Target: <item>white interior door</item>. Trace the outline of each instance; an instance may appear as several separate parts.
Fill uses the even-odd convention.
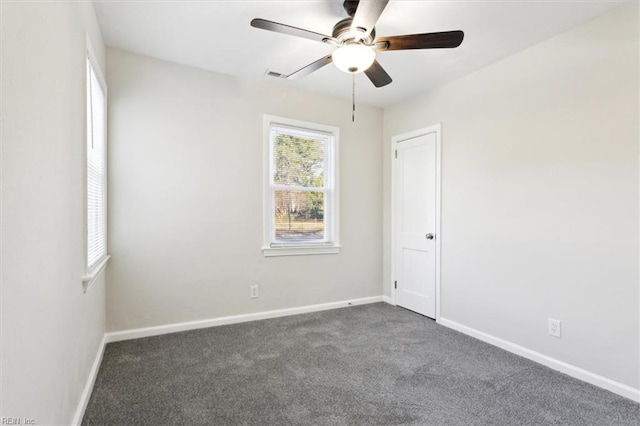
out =
[[[432,132],[408,139],[395,141],[395,177],[394,181],[395,225],[395,262],[394,267],[396,304],[431,318],[436,318],[436,239],[440,236],[436,235],[437,171],[437,134]]]

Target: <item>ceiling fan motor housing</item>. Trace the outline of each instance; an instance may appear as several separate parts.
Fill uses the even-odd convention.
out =
[[[375,38],[375,27],[367,37],[363,38],[358,41],[354,36],[354,35],[351,31],[351,27],[353,19],[350,17],[342,20],[335,24],[332,32],[332,36],[343,44],[357,43],[359,44],[372,45]]]

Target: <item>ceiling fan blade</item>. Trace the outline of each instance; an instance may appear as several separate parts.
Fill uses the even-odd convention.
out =
[[[392,50],[425,49],[448,48],[454,48],[459,46],[462,42],[464,38],[464,31],[448,31],[446,32],[441,32],[383,37],[376,39],[374,44],[377,50],[387,51]]]
[[[305,38],[316,41],[323,42],[335,40],[332,37],[322,34],[287,25],[258,18],[251,21],[251,25],[252,27],[266,30],[290,35]]]
[[[391,78],[382,67],[376,59],[373,64],[366,70],[364,71],[367,76],[376,87],[382,87],[387,85],[393,82]]]
[[[332,62],[332,58],[331,54],[317,60],[294,72],[286,77],[288,79],[297,79],[306,76]]]
[[[351,32],[354,34],[361,34],[360,39],[365,38],[370,34],[387,4],[389,0],[360,0],[351,24]]]

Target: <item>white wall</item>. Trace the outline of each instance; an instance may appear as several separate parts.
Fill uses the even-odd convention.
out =
[[[442,227],[442,317],[539,352],[636,388],[640,387],[639,371],[638,242],[638,116],[638,17],[637,4],[617,10],[441,88],[385,110],[384,139],[384,273],[385,293],[390,295],[390,137],[440,122],[443,128]],[[562,339],[547,336],[547,317],[562,320]]]
[[[1,353],[2,375],[1,417],[28,417],[40,424],[70,424],[103,338],[105,326],[105,299],[103,279],[98,279],[85,295],[81,279],[84,273],[84,240],[83,233],[85,114],[86,30],[104,68],[104,47],[92,6],[89,2],[1,2],[2,144],[2,274]]]
[[[290,89],[285,85],[240,79],[108,48],[107,58],[110,111],[109,241],[112,258],[107,270],[107,330],[114,331],[272,310],[380,295],[382,244],[381,214],[382,194],[382,109],[358,106],[356,122],[351,122],[351,103]],[[340,127],[340,219],[342,251],[337,255],[325,255],[264,258],[262,254],[262,114],[274,115]],[[249,300],[249,286],[260,284],[260,299]]]

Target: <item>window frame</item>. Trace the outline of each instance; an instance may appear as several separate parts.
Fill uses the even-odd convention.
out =
[[[262,252],[265,257],[325,254],[338,254],[341,248],[339,237],[339,187],[338,183],[339,169],[338,155],[339,151],[339,127],[314,123],[270,115],[264,115],[263,124],[263,243]],[[274,194],[276,189],[283,189],[282,185],[274,185],[273,180],[273,170],[274,164],[271,131],[273,125],[298,129],[320,133],[329,135],[325,152],[325,186],[323,190],[325,203],[324,221],[325,241],[301,242],[275,242]]]
[[[84,274],[82,278],[83,286],[85,293],[95,279],[104,269],[110,257],[108,253],[108,237],[107,233],[108,229],[108,195],[107,190],[108,170],[107,166],[108,128],[108,87],[101,68],[87,35],[86,46],[86,55],[84,63],[85,74],[84,85],[85,91],[84,97],[85,125],[85,129],[83,141],[83,160],[84,164],[83,168],[84,172],[83,187],[83,220],[84,228],[83,232],[84,262]],[[88,80],[90,79],[89,66],[95,76],[103,92],[104,96],[103,123],[104,121],[104,145],[103,150],[104,172],[103,188],[104,200],[103,206],[104,224],[104,255],[89,266],[88,251],[88,241],[89,237],[88,220],[88,152],[87,150],[89,129],[88,124],[89,120],[88,111],[89,94],[86,91]]]

